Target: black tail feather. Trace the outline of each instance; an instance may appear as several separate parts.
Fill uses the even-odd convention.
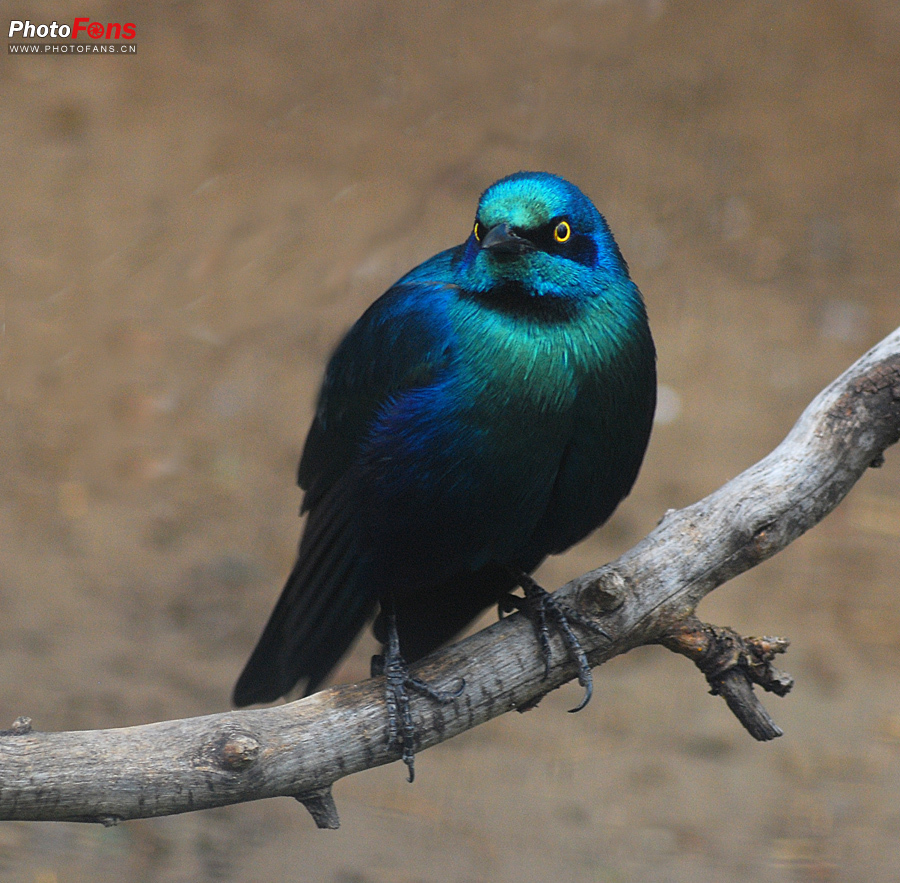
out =
[[[233,703],[238,706],[274,701],[289,692],[302,680],[306,679],[305,693],[313,692],[337,664],[374,610],[375,598],[366,580],[363,563],[356,551],[349,505],[338,486],[311,513],[301,544],[298,558],[267,624],[233,691]]]

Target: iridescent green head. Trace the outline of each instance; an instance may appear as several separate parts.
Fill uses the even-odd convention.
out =
[[[467,285],[476,291],[487,291],[500,285],[516,284],[528,295],[582,299],[596,295],[598,283],[628,279],[627,267],[604,219],[589,199],[573,184],[555,175],[535,172],[519,172],[499,180],[481,195],[472,234],[465,245],[461,268]]]

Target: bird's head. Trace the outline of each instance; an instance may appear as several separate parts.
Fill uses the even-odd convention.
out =
[[[519,172],[496,182],[481,195],[472,232],[463,249],[461,269],[466,286],[474,291],[489,291],[499,286],[518,288],[526,295],[571,298],[592,297],[605,282],[627,279],[627,267],[604,219],[592,203],[577,187],[560,177],[546,173]]]

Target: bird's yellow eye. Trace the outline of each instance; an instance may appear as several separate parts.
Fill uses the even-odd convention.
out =
[[[474,225],[473,232],[476,241],[481,241],[481,229],[479,223],[476,221]]]
[[[571,228],[567,221],[560,221],[555,228],[553,232],[554,240],[559,243],[565,243],[571,238]]]

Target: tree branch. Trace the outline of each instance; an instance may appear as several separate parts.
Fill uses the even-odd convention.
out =
[[[775,638],[743,638],[730,630],[703,624],[693,615],[698,602],[716,587],[781,550],[832,511],[868,467],[882,465],[882,452],[900,438],[900,332],[898,328],[815,398],[785,440],[771,454],[703,500],[682,510],[668,512],[654,531],[618,560],[576,579],[557,591],[556,597],[601,624],[609,639],[587,631],[581,638],[593,666],[638,646],[657,642],[692,659],[752,735],[764,740],[781,734],[752,691],[753,683],[781,696],[791,688],[790,678],[771,666],[774,655],[785,651],[788,642]],[[293,796],[305,804],[321,828],[339,825],[330,785],[339,778],[398,759],[397,747],[389,745],[381,679],[339,686],[287,705],[111,730],[53,733],[34,732],[25,717],[0,734],[0,819],[92,821],[111,825],[121,820],[166,815],[275,796]],[[463,674],[467,685],[458,699],[445,706],[417,696],[411,702],[421,751],[510,710],[526,708],[576,675],[557,637],[553,641],[554,661],[547,678],[530,623],[517,613],[423,661],[414,671],[438,689],[454,690]]]

